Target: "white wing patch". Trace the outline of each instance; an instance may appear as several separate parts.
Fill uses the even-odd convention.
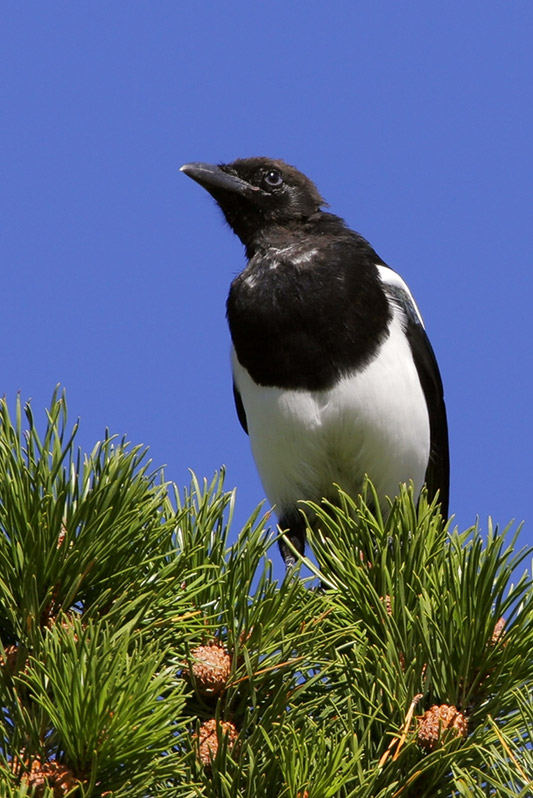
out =
[[[402,310],[407,311],[408,315],[416,317],[423,328],[425,327],[421,314],[408,286],[398,273],[388,267],[381,265],[376,265],[381,281],[387,294],[391,300],[399,304]]]

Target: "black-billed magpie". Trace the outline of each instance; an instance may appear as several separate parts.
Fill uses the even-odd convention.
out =
[[[219,165],[191,162],[180,169],[209,192],[218,203],[228,223],[246,247],[247,265],[231,284],[227,304],[227,316],[233,344],[232,361],[235,402],[239,420],[250,439],[255,462],[268,499],[276,506],[279,522],[298,551],[304,553],[306,523],[300,511],[300,500],[335,500],[336,483],[352,496],[359,494],[366,474],[371,478],[386,514],[388,509],[387,497],[396,496],[400,483],[413,481],[417,495],[425,482],[431,499],[438,489],[442,515],[448,516],[449,464],[447,421],[440,373],[418,309],[407,285],[377,254],[362,236],[348,228],[342,219],[322,209],[325,203],[314,184],[301,172],[282,161],[257,156]],[[279,546],[288,567],[296,558],[283,540]]]

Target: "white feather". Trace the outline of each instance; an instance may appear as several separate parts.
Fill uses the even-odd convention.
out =
[[[424,323],[419,309],[409,288],[401,276],[391,268],[381,265],[376,266],[385,291],[388,285],[400,292],[404,301],[411,306],[422,326],[424,329]]]
[[[256,385],[232,351],[234,379],[244,405],[253,455],[267,498],[281,512],[303,499],[319,500],[323,497],[334,497],[333,483],[338,484],[352,496],[360,492],[365,474],[371,478],[386,510],[385,496],[395,497],[400,483],[413,480],[417,494],[424,481],[430,447],[429,418],[423,392],[404,330],[404,315],[400,308],[394,306],[388,337],[371,363],[359,371],[344,378],[331,389],[320,391],[290,390]]]

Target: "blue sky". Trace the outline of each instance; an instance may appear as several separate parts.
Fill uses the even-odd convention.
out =
[[[532,444],[531,271],[532,267],[533,7],[530,0],[432,3],[426,0],[313,2],[174,2],[162,0],[6,1],[2,5],[1,45],[3,122],[0,128],[2,252],[0,390],[13,406],[18,390],[42,413],[58,381],[66,388],[71,420],[81,419],[80,445],[88,451],[109,430],[149,446],[154,465],[166,465],[166,476],[181,485],[188,482],[188,468],[208,477],[224,462],[229,486],[238,488],[237,522],[243,521],[263,497],[248,446],[233,409],[224,311],[228,284],[244,263],[242,246],[224,225],[209,196],[178,171],[180,164],[195,160],[219,162],[250,155],[280,156],[309,175],[332,206],[407,280],[418,302],[441,367],[449,415],[452,466],[451,505],[461,529],[490,514],[498,523],[526,519],[521,543],[533,543],[531,522]]]

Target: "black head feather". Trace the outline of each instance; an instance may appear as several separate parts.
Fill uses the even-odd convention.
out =
[[[183,166],[182,171],[204,187],[216,200],[230,226],[246,246],[266,228],[274,226],[286,226],[309,219],[320,212],[321,207],[327,205],[312,181],[294,167],[280,160],[263,157],[236,159],[230,163],[216,166],[202,163],[194,163]]]

